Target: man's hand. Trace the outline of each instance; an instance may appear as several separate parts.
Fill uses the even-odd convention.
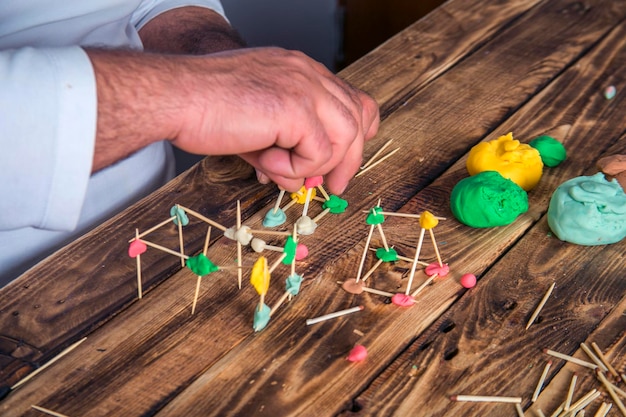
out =
[[[94,66],[98,91],[98,120],[94,170],[102,168],[155,141],[169,138],[174,145],[188,152],[209,155],[238,154],[282,188],[293,191],[299,188],[306,177],[324,175],[330,192],[341,194],[361,163],[363,144],[377,132],[379,121],[378,106],[372,98],[336,77],[320,64],[301,53],[275,48],[237,50],[202,56],[152,54],[123,51],[87,51]]]
[[[202,59],[188,64],[190,72],[180,78],[189,94],[185,101],[187,108],[172,144],[189,152],[203,154],[238,154],[278,185],[293,191],[300,187],[305,177],[323,175],[330,190],[336,194],[343,191],[361,163],[364,141],[373,137],[378,128],[379,117],[377,105],[373,99],[339,79],[321,65],[301,53],[270,48],[231,51],[211,56],[210,70]]]

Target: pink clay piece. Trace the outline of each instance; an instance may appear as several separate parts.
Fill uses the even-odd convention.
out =
[[[463,287],[468,289],[473,288],[476,284],[477,280],[475,275],[473,274],[468,273],[461,276],[460,283]]]
[[[139,240],[134,240],[129,244],[128,254],[130,257],[135,258],[141,254],[142,254],[147,251],[147,247],[145,243]]]
[[[297,244],[295,258],[298,262],[299,261],[307,257],[309,253],[308,247],[306,245],[302,244]]]
[[[406,294],[400,293],[396,293],[398,294],[393,295],[391,299],[393,304],[398,306],[405,307],[411,307],[415,304],[414,302],[414,298],[411,296]]]
[[[306,178],[304,182],[304,185],[306,189],[308,189],[313,188],[322,184],[323,182],[323,177],[321,176],[316,176],[314,177]]]
[[[367,349],[362,345],[355,345],[351,350],[348,355],[346,359],[351,362],[360,362],[366,359],[366,358],[368,354]]]
[[[449,267],[446,263],[441,266],[437,263],[431,263],[425,268],[425,272],[429,277],[437,273],[439,277],[443,277],[446,276],[449,272]]]

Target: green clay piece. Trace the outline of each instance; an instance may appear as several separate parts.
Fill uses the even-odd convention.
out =
[[[389,248],[388,252],[384,247],[382,248],[378,248],[376,251],[376,257],[384,262],[393,262],[398,260],[398,254],[396,250],[392,248]]]
[[[295,241],[292,236],[288,236],[284,247],[284,254],[287,255],[283,258],[282,263],[288,265],[292,263],[296,254],[297,247],[297,243]]]
[[[253,322],[253,327],[254,331],[258,331],[262,330],[266,327],[269,322],[271,309],[266,304],[262,304],[261,308],[255,306],[255,310]]]
[[[175,225],[178,225],[178,221],[180,218],[181,226],[185,226],[189,224],[189,220],[187,215],[185,211],[180,206],[174,205],[170,210],[170,216],[176,216],[176,217],[173,221]]]
[[[384,215],[380,213],[382,212],[382,208],[378,206],[371,209],[366,219],[366,223],[369,225],[375,225],[382,224],[384,221]]]
[[[186,266],[194,273],[199,276],[204,276],[219,270],[218,266],[217,266],[202,253],[196,256],[188,258],[186,262]]]
[[[532,140],[529,145],[537,150],[540,154],[543,164],[549,167],[555,167],[561,163],[566,159],[566,150],[562,143],[551,137],[546,135],[542,135]]]
[[[347,201],[335,195],[330,195],[329,200],[325,201],[322,205],[323,209],[328,209],[330,213],[335,214],[339,214],[343,213],[347,209],[348,205]]]
[[[289,276],[286,280],[286,291],[290,293],[292,296],[296,296],[299,292],[301,286],[302,280],[302,276],[301,276],[297,274],[294,274]]]
[[[528,210],[528,196],[526,191],[512,181],[503,177],[496,171],[484,171],[475,175],[462,180],[453,188],[450,199],[451,209],[456,219],[468,226],[478,228],[484,228],[507,225],[511,223],[521,214]]]

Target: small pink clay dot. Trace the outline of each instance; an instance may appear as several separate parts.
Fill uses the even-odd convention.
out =
[[[296,248],[296,251],[295,258],[298,262],[299,261],[307,257],[309,253],[308,247],[306,245],[302,244],[298,244]]]
[[[477,280],[475,275],[473,274],[468,273],[461,276],[460,283],[464,288],[470,289],[468,288],[473,288],[476,284]]]
[[[354,362],[359,362],[365,360],[368,354],[367,349],[362,345],[355,345],[351,350],[348,355],[346,359],[349,361]]]
[[[133,240],[130,244],[129,246],[128,253],[130,257],[134,258],[140,255],[141,254],[146,252],[147,248],[146,244],[143,242],[139,240]]]

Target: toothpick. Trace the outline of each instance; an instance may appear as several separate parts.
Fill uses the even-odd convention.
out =
[[[438,273],[436,273],[432,275],[421,285],[411,294],[411,297],[416,297],[423,289],[434,281],[434,280],[438,275]]]
[[[194,297],[192,305],[192,310],[191,314],[193,315],[195,311],[196,306],[199,295],[200,286],[202,278],[202,276],[198,275],[196,285]],[[211,225],[209,225],[208,228],[203,249],[203,253],[206,257],[206,253],[208,249],[208,245],[210,240],[211,229]],[[219,271],[220,267],[218,267]]]
[[[594,415],[594,417],[605,417],[608,413],[612,407],[612,404],[603,402],[599,408]]]
[[[383,231],[382,225],[379,223],[377,226],[379,232],[383,243],[383,245],[386,251],[389,251],[389,248],[386,237]]]
[[[319,220],[330,212],[330,208],[326,208],[321,212],[316,217],[312,219],[315,223],[319,222]]]
[[[66,348],[53,358],[49,361],[40,367],[35,370],[12,386],[11,391],[16,389],[41,372],[66,355],[72,351],[85,341],[87,337],[84,337]]]
[[[196,285],[194,297],[192,305],[192,309],[191,314],[193,315],[195,311],[196,306],[199,294],[200,286],[202,277],[199,275],[198,274]]]
[[[387,159],[397,152],[401,148],[396,148],[396,149],[392,151],[377,161],[367,167],[363,169],[355,175],[356,178],[373,168]]]
[[[599,347],[595,342],[591,342],[591,345],[593,349],[596,353],[599,358],[603,363],[611,374],[616,378],[620,379],[620,375],[618,373],[606,358],[605,356]]]
[[[409,262],[413,262],[414,258],[404,257],[406,256],[397,255],[398,260],[401,260]],[[427,266],[429,265],[429,263],[421,261],[418,260],[418,265]],[[378,249],[374,248],[369,248],[370,251],[374,251],[374,252]]]
[[[370,287],[363,286],[362,288],[364,292],[367,292],[379,295],[388,297],[390,298],[394,296],[395,294],[388,292],[379,290],[372,288],[368,288]]]
[[[360,167],[360,169],[363,169],[370,165],[393,141],[393,139],[390,139],[371,157],[370,158],[365,164]]]
[[[536,411],[537,417],[546,417],[542,410],[538,408]]]
[[[203,221],[215,227],[223,232],[227,230],[228,229],[224,226],[216,222],[197,212],[191,209],[184,206],[179,205],[186,213],[190,214]]]
[[[379,259],[374,265],[361,279],[364,283],[373,273],[382,263],[384,261],[381,259]]]
[[[611,383],[612,386],[615,392],[619,395],[626,399],[626,391],[621,390],[620,388],[615,385],[616,384]]]
[[[505,403],[516,403],[521,404],[523,398],[519,397],[491,396],[470,395],[457,395],[450,397],[450,401],[461,402],[482,402]]]
[[[275,214],[280,207],[280,204],[283,198],[286,191],[285,189],[281,189],[278,197],[274,206],[273,210],[273,214]]]
[[[54,417],[68,417],[68,416],[36,405],[31,405],[31,408]]]
[[[365,244],[364,250],[361,259],[356,277],[356,282],[359,282],[363,269],[367,253],[372,236],[375,225],[372,224],[369,231]]]
[[[175,219],[176,219],[176,216],[173,216],[165,220],[157,225],[143,232],[134,238],[129,240],[129,243],[137,239],[141,238],[158,229],[171,222]]]
[[[176,216],[177,218],[179,238],[179,242],[180,250],[181,254],[184,254],[184,246],[182,226],[182,221],[181,217],[178,213],[178,210]],[[181,257],[180,262],[181,260],[181,267],[185,267],[185,258]],[[176,207],[180,210],[180,205],[176,203]]]
[[[211,230],[211,225],[209,225],[208,228],[203,249],[203,253],[206,257],[206,254],[210,240]]]
[[[362,306],[357,306],[347,309],[338,311],[314,318],[306,320],[306,324],[309,325],[315,324],[320,322],[339,317],[346,315],[363,310],[365,308]]]
[[[378,213],[387,216],[391,216],[407,218],[412,218],[419,219],[421,218],[421,214],[402,213],[398,212],[379,211]],[[432,216],[436,219],[441,220],[446,220],[448,219],[444,217]],[[368,213],[367,209],[360,212],[367,213]]]
[[[279,258],[274,262],[269,269],[269,272],[270,274],[274,272],[274,271],[280,264],[285,258],[287,255],[287,254],[283,252]]]
[[[601,392],[597,391],[596,389],[592,389],[571,406],[570,410],[570,414],[574,415],[576,413],[587,406],[590,403],[601,395]]]
[[[572,376],[569,387],[564,407],[564,411],[567,412],[570,410],[571,403],[575,387],[577,380],[577,375],[575,372]]]
[[[516,403],[514,404],[518,417],[524,417],[524,414],[523,409],[522,409],[520,404],[518,403]]]
[[[604,372],[609,372],[608,368],[605,365],[591,350],[584,342],[581,342],[580,345],[581,348],[594,363]]]
[[[279,236],[290,236],[291,232],[282,231],[264,230],[250,229],[248,233],[255,234],[276,235]]]
[[[597,369],[597,365],[577,358],[548,349],[544,349],[544,353],[577,364],[581,366],[589,368],[594,370]]]
[[[552,360],[549,360],[544,367],[544,369],[539,380],[537,384],[531,400],[533,403],[537,400],[542,388],[550,368],[552,364]]]
[[[313,187],[306,189],[306,194],[304,206],[303,205],[302,217],[307,216],[308,210],[310,204],[312,192],[314,188]]]
[[[416,249],[415,256],[414,256],[411,270],[406,290],[405,295],[409,295],[411,288],[416,269],[417,264],[419,255],[421,251],[422,246],[425,233],[425,229],[422,227],[420,234],[418,243]]]
[[[292,199],[283,207],[283,211],[285,212],[290,208],[297,203],[297,201],[296,199]]]
[[[292,237],[293,240],[296,244],[296,250],[297,248],[298,237],[297,230],[297,226],[295,223],[293,226]],[[295,275],[295,267],[296,261],[295,256],[294,256],[291,263],[291,275]],[[291,294],[289,297],[290,301],[291,299]]]
[[[441,257],[435,238],[434,233],[432,229],[429,229],[430,236],[432,241],[433,245],[436,255],[437,260],[440,267],[443,267],[443,263]]]
[[[329,195],[321,184],[317,186],[317,187],[320,192],[324,197],[324,198],[326,201],[330,200],[330,196]]]
[[[537,317],[550,296],[555,286],[555,282],[553,282],[543,297],[528,321],[525,329],[528,330],[529,326],[530,327]]]
[[[241,289],[242,285],[242,269],[241,271],[242,263],[242,244],[237,239],[237,266],[241,268],[238,271],[238,288]],[[237,230],[241,229],[241,213],[240,200],[237,200],[236,223]]]
[[[269,314],[270,318],[273,314],[284,302],[291,294],[289,291],[285,291],[284,293],[274,306],[271,309]]]
[[[142,299],[142,284],[141,267],[141,263],[140,254],[137,254],[136,259],[137,277],[137,281],[138,299]],[[137,227],[136,230],[136,235],[135,239],[138,240],[139,238],[139,233]]]
[[[189,259],[189,256],[183,254],[167,248],[158,244],[147,241],[143,239],[138,239],[142,242],[148,246],[149,246],[167,253],[173,255],[177,257],[181,257],[185,259]]]
[[[622,414],[622,415],[626,417],[626,408],[621,400],[617,395],[614,390],[611,383],[607,379],[603,372],[597,371],[596,374],[607,391]]]

